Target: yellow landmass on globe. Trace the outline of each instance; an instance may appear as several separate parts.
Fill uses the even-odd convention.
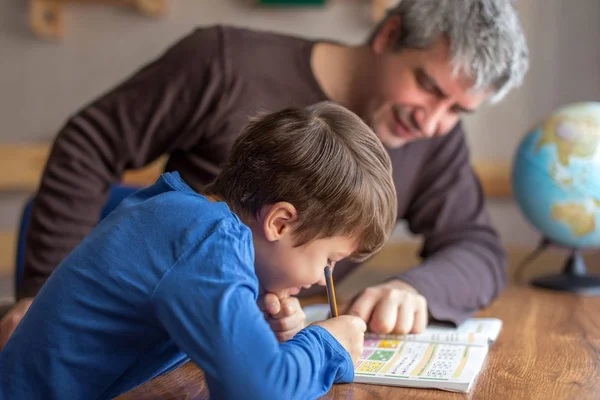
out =
[[[591,233],[595,231],[595,222],[594,213],[589,211],[584,204],[573,202],[565,202],[567,203],[553,204],[551,210],[551,216],[554,220],[567,224],[575,236],[583,236]],[[598,200],[594,200],[595,206],[600,206],[600,202]]]
[[[553,116],[547,119],[542,126],[542,133],[536,147],[538,149],[545,145],[556,145],[559,163],[564,166],[568,166],[571,157],[590,158],[596,153],[600,139],[600,127],[594,118],[590,117]]]
[[[556,164],[552,164],[550,167],[550,172],[551,178],[561,185],[567,187],[572,186],[573,182],[573,177],[569,176],[562,176],[558,173],[558,169]]]
[[[565,186],[571,186],[573,183],[573,178],[571,177],[562,177],[564,178],[559,178],[559,183]]]

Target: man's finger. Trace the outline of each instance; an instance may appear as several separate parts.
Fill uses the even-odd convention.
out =
[[[6,315],[4,319],[0,320],[0,351],[8,341],[8,340],[16,328],[16,327],[20,321],[20,315],[16,316],[13,311]]]
[[[426,328],[428,323],[428,314],[427,303],[424,297],[418,296],[416,299],[415,315],[415,319],[411,333],[419,333],[423,332]]]
[[[7,328],[0,324],[0,350],[2,350],[2,349],[8,340],[10,334]]]
[[[389,333],[393,331],[396,324],[401,299],[398,292],[394,293],[391,293],[381,297],[375,307],[370,318],[368,325],[371,331],[378,333]]]
[[[346,313],[347,314],[356,316],[360,318],[365,322],[369,321],[371,315],[375,306],[379,299],[379,295],[377,291],[371,288],[367,288],[355,299],[351,305]]]
[[[415,319],[415,306],[414,302],[410,300],[412,297],[408,297],[405,302],[404,302],[398,306],[397,317],[395,327],[393,333],[396,334],[406,334],[412,331]]]

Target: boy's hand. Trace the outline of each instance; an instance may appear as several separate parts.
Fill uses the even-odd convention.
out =
[[[269,293],[265,293],[259,297],[258,301],[259,307],[265,315],[265,318],[271,327],[280,342],[284,342],[295,336],[299,331],[305,327],[305,321],[306,317],[300,303],[296,297],[292,297],[278,298],[275,294]]]
[[[386,334],[391,333],[396,334],[419,333],[425,329],[428,323],[428,311],[426,299],[412,286],[398,279],[367,288],[354,299],[344,313],[359,317],[368,323],[369,331]]]
[[[338,317],[313,323],[312,325],[318,325],[324,328],[330,332],[350,354],[353,364],[357,363],[363,351],[364,337],[367,327],[365,322],[361,319],[357,317],[348,315],[343,315]]]

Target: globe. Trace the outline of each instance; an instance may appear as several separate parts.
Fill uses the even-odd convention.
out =
[[[526,134],[519,144],[513,161],[511,179],[515,199],[523,214],[530,224],[541,233],[543,240],[533,254],[539,253],[547,244],[553,243],[572,249],[561,273],[537,277],[530,282],[533,286],[588,295],[600,295],[600,276],[588,275],[580,249],[600,247],[600,228],[598,223],[600,216],[600,102],[581,102],[567,105],[556,110],[531,131]]]
[[[511,181],[515,199],[526,220],[547,239],[557,244],[575,249],[582,249],[600,246],[600,102],[582,102],[567,105],[555,111],[524,136],[519,144],[513,161]]]

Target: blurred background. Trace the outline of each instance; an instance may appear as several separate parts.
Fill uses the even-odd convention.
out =
[[[257,7],[256,2],[241,0],[165,0],[166,14],[156,18],[142,15],[134,10],[104,2],[97,4],[90,0],[69,3],[64,6],[64,33],[61,39],[47,39],[34,34],[29,23],[29,0],[0,0],[0,182],[0,297],[11,296],[14,264],[15,233],[23,204],[35,189],[47,148],[60,127],[71,114],[157,56],[176,41],[199,25],[228,24],[287,33],[313,38],[326,38],[351,43],[362,43],[374,25],[370,0],[328,0],[324,6],[286,7]],[[524,134],[556,108],[571,102],[600,101],[600,23],[600,0],[516,0],[530,49],[531,66],[524,85],[495,106],[487,106],[465,120],[474,162],[485,172],[487,188],[497,188],[498,196],[488,196],[490,214],[507,247],[529,250],[538,242],[539,234],[525,221],[507,190],[508,175],[515,148]],[[400,225],[393,239],[413,244],[419,238],[413,238]]]

